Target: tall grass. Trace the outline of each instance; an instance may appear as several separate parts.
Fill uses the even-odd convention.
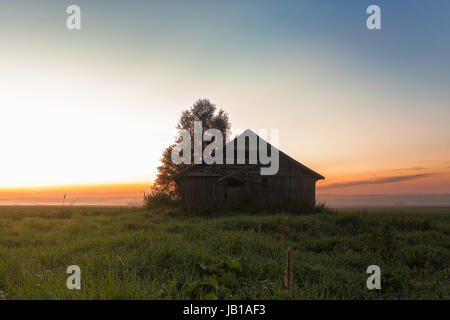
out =
[[[167,193],[155,191],[152,191],[148,193],[144,193],[144,207],[148,209],[160,209],[169,207],[170,208],[179,206],[180,202],[176,199],[175,199]]]
[[[209,216],[172,213],[175,209],[160,210],[131,208],[93,208],[72,206],[72,217],[60,217],[58,207],[0,207],[0,299],[254,299],[449,299],[449,285],[450,238],[447,233],[450,227],[450,211],[429,209],[409,214],[407,208],[402,214],[392,213],[336,211],[332,214],[252,213],[232,212]],[[382,273],[382,289],[373,291],[366,289],[366,267],[373,264],[380,266]],[[66,268],[73,264],[80,266],[82,273],[81,290],[68,290]],[[288,215],[289,226],[285,231],[283,242],[280,228]]]
[[[286,201],[282,203],[270,204],[260,202],[245,198],[238,200],[232,200],[221,202],[208,203],[195,205],[189,204],[182,204],[182,202],[163,192],[151,192],[149,193],[144,193],[144,208],[161,212],[165,212],[169,211],[173,213],[178,212],[179,214],[196,215],[218,215],[232,212],[259,213],[273,213],[286,212],[294,214],[301,214],[324,213],[333,214],[335,211],[324,203],[312,203],[301,201]]]

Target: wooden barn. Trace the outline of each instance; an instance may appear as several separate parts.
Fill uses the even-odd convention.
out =
[[[180,190],[182,204],[195,205],[208,204],[220,202],[250,199],[259,203],[271,205],[288,201],[295,201],[315,204],[315,189],[316,181],[324,178],[324,177],[277,149],[279,156],[279,168],[277,173],[273,175],[261,175],[260,167],[269,166],[261,164],[259,155],[260,139],[265,143],[269,157],[273,147],[257,135],[251,129],[242,133],[245,143],[245,151],[241,154],[242,145],[237,143],[239,136],[225,145],[223,155],[225,164],[193,164],[176,176],[175,180]],[[224,158],[231,157],[235,159],[245,153],[245,164],[239,164],[235,160],[232,164]],[[249,163],[249,154],[254,150],[258,155],[256,163]],[[257,149],[248,146],[252,138],[258,140]],[[234,143],[233,153],[227,154],[226,148],[229,143]]]

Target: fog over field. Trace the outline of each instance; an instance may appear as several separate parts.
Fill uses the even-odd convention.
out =
[[[351,195],[343,195],[321,194],[317,195],[317,201],[324,202],[333,207],[363,207],[384,206],[389,207],[393,206],[398,207],[446,207],[450,206],[450,194],[441,193],[443,194],[383,194]]]
[[[142,205],[143,197],[144,192],[148,192],[150,183],[129,183],[131,184],[104,185],[68,186],[41,188],[31,188],[12,190],[0,190],[0,205],[89,205],[112,206],[138,206]],[[450,207],[450,193],[418,194],[330,194],[319,192],[317,195],[317,202],[324,202],[328,205],[335,208],[344,207],[363,207],[384,206],[389,207],[393,206],[398,207]],[[67,196],[63,201],[64,195]]]

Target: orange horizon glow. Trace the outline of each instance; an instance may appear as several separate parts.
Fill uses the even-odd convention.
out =
[[[389,184],[402,185],[420,185],[434,183],[438,187],[443,187],[442,192],[450,192],[448,188],[450,185],[450,167],[446,167],[442,165],[426,166],[415,166],[402,168],[371,170],[356,169],[345,172],[341,169],[331,168],[333,169],[322,168],[308,164],[307,166],[316,171],[324,175],[326,179],[317,181],[317,187],[322,190],[343,189],[349,189],[352,184],[361,185],[384,186]],[[4,187],[0,186],[0,193],[29,192],[48,192],[69,190],[79,192],[93,192],[100,190],[115,192],[119,192],[127,190],[149,188],[154,181],[150,179],[145,181],[130,181],[122,182],[77,183],[33,185],[27,185]],[[410,176],[415,179],[405,179],[402,181],[382,182],[387,179],[407,177]],[[381,183],[375,183],[380,179]],[[422,194],[425,190],[419,191]]]
[[[42,186],[9,188],[0,188],[0,205],[21,205],[25,204],[32,205],[122,205],[127,206],[132,205],[139,206],[142,202],[144,192],[148,192],[151,182],[139,182],[135,183],[125,183],[93,184],[64,185],[56,186]]]
[[[334,195],[381,194],[415,194],[438,193],[450,193],[450,169],[437,165],[433,167],[420,166],[368,172],[354,172],[350,174],[345,174],[340,171],[318,170],[321,174],[325,175],[326,179],[317,181],[317,195]],[[142,205],[143,193],[149,191],[152,181],[143,182],[123,182],[88,184],[46,185],[36,186],[6,187],[0,188],[0,205],[35,204],[44,204],[87,205],[91,204],[134,205]]]
[[[328,179],[317,182],[317,194],[345,194],[349,195],[354,194],[416,194],[439,193],[450,193],[450,171],[427,171],[423,173],[419,173],[415,172],[399,174],[393,174],[392,172],[380,171],[381,172],[366,174],[356,174],[352,176],[347,176],[340,174],[332,176]]]
[[[101,189],[101,190],[105,189],[113,191],[119,191],[123,189],[138,188],[143,186],[150,187],[153,182],[149,181],[147,182],[123,182],[103,183],[81,184],[74,184],[52,185],[40,185],[30,186],[8,187],[0,187],[0,192],[10,192],[14,191],[21,192],[32,192],[36,191],[47,192],[51,191],[69,189],[73,191],[94,190]]]
[[[402,6],[398,6],[398,19],[391,20],[391,26],[378,32],[367,31],[357,15],[350,19],[348,5],[329,6],[328,15],[322,4],[276,6],[275,2],[266,6],[243,5],[238,11],[236,6],[186,4],[169,5],[146,2],[132,5],[133,9],[120,5],[105,11],[102,4],[86,0],[83,6],[89,20],[80,31],[68,31],[61,18],[66,9],[60,4],[26,4],[16,1],[7,6],[6,25],[0,32],[8,45],[0,53],[0,134],[2,138],[0,164],[0,204],[59,203],[66,192],[72,203],[102,203],[125,204],[138,203],[156,176],[163,150],[174,142],[181,113],[192,106],[197,99],[206,98],[228,113],[233,131],[278,129],[280,150],[327,178],[317,183],[317,194],[399,194],[450,193],[449,58],[448,31],[437,18],[430,19],[428,28],[410,24]],[[431,12],[439,9],[423,7]],[[430,12],[424,18],[434,17]]]

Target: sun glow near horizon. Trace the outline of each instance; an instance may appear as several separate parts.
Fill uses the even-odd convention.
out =
[[[151,167],[156,166],[164,141],[154,134],[158,131],[163,132],[167,129],[155,123],[146,123],[136,114],[119,112],[120,108],[130,102],[126,88],[114,88],[114,84],[106,84],[80,75],[71,77],[64,73],[51,73],[45,70],[22,70],[11,67],[6,77],[1,77],[0,84],[4,91],[0,97],[0,104],[8,107],[2,109],[2,118],[8,120],[2,122],[0,133],[3,138],[2,150],[6,156],[2,157],[0,164],[1,187],[17,187],[99,183],[122,181],[139,181],[153,179],[154,173]],[[140,139],[132,138],[144,136],[150,145],[161,145],[155,148],[146,148]],[[133,157],[133,153],[141,148],[140,157]]]
[[[1,125],[0,190],[62,186],[109,184],[147,183],[155,178],[162,150],[173,142],[180,113],[199,98],[208,98],[229,113],[233,128],[278,128],[280,132],[280,149],[327,178],[318,183],[318,192],[354,193],[387,192],[402,193],[450,192],[450,132],[447,125],[450,114],[448,88],[450,84],[450,46],[441,40],[450,34],[436,18],[433,30],[414,27],[401,6],[387,3],[383,5],[400,17],[378,33],[368,33],[357,16],[345,20],[352,7],[288,3],[285,8],[269,2],[261,7],[243,3],[238,11],[218,4],[194,2],[188,6],[181,2],[175,6],[137,2],[126,9],[119,3],[106,13],[101,4],[80,0],[84,18],[82,30],[72,32],[65,29],[65,5],[48,2],[43,5],[25,4],[36,10],[23,10],[24,3],[8,4],[7,28],[0,29],[0,35],[9,44],[0,51],[0,95]],[[166,24],[168,14],[172,17],[170,26]],[[420,17],[420,10],[408,13]],[[413,31],[416,38],[405,37]]]

